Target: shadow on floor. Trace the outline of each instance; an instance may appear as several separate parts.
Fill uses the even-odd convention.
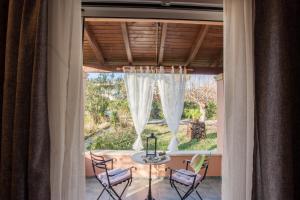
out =
[[[175,191],[171,188],[167,179],[159,178],[154,178],[152,182],[152,194],[156,200],[178,200],[180,199]],[[204,200],[221,200],[221,178],[213,177],[208,177],[198,188],[198,190]],[[124,200],[144,200],[147,195],[148,187],[148,180],[143,178],[134,178],[132,185],[128,188],[124,197],[123,196]],[[95,178],[86,178],[86,200],[96,200],[101,190],[101,186]],[[112,200],[107,193],[102,195],[101,200]],[[187,200],[198,200],[197,196],[193,193]],[[120,185],[121,188],[124,185]]]

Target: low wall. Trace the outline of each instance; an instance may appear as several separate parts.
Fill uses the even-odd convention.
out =
[[[117,160],[114,163],[114,168],[126,168],[134,166],[138,169],[133,171],[135,177],[136,176],[148,177],[149,170],[149,166],[138,164],[132,161],[131,156],[136,152],[132,151],[113,151],[105,150],[103,151],[93,152],[100,155],[101,155],[107,158],[113,158]],[[153,176],[167,176],[168,172],[167,173],[165,169],[168,167],[175,169],[185,168],[185,163],[184,165],[183,160],[187,159],[191,159],[196,152],[188,152],[181,151],[177,152],[168,154],[171,156],[171,161],[166,164],[161,165],[153,167]],[[206,152],[200,152],[202,154],[208,155],[209,165],[207,176],[216,176],[221,177],[221,165],[222,155],[216,153]],[[85,168],[87,177],[94,176],[91,160],[89,152],[85,152]],[[101,173],[100,169],[97,173]]]

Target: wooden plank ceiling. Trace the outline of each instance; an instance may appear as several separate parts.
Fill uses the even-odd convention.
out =
[[[87,71],[110,72],[121,72],[123,66],[187,66],[189,73],[206,74],[217,74],[222,72],[223,66],[223,27],[222,23],[184,23],[168,21],[158,22],[137,20],[139,21],[104,21],[96,20],[87,20],[85,24],[83,50],[84,69]]]

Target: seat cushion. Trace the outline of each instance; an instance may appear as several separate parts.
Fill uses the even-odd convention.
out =
[[[194,155],[191,161],[190,165],[193,169],[195,173],[199,173],[205,161],[206,157],[205,155],[197,154],[195,155]]]
[[[110,175],[109,180],[111,185],[113,186],[118,184],[132,177],[131,176],[130,170],[125,170],[121,168],[117,168],[119,169],[108,170],[108,174]],[[108,181],[107,177],[106,172],[103,172],[99,174],[98,177],[102,183],[106,186],[108,186]]]
[[[177,182],[181,183],[188,186],[192,185],[194,180],[194,177],[188,175],[196,175],[196,181],[195,179],[195,184],[199,183],[201,180],[201,176],[202,175],[198,174],[197,175],[193,172],[188,170],[182,169],[178,169],[180,170],[176,170],[180,172],[176,172],[172,174],[172,179],[176,181]]]

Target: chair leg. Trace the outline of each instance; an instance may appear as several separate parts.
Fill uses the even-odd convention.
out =
[[[119,200],[121,200],[124,193],[127,188],[131,182],[130,181],[129,179],[126,184],[126,185],[122,191],[120,195],[112,188],[114,187],[110,187],[111,190],[118,199]]]
[[[186,193],[183,197],[183,199],[185,199],[189,197],[192,193],[192,192],[195,190],[191,187]]]
[[[103,189],[97,199],[98,200],[99,200],[105,190],[106,189]]]
[[[196,189],[196,193],[200,199],[201,200],[203,200],[201,196]]]
[[[175,189],[181,200],[184,200],[188,198],[195,190],[195,189],[194,187],[190,187],[186,193],[182,196],[179,191],[174,182],[173,181],[169,182],[171,183],[171,187]],[[203,200],[200,195],[199,195],[197,191],[196,191],[201,200]]]
[[[129,182],[129,186],[131,186],[132,182],[132,177]]]
[[[170,183],[172,189],[173,187],[172,180],[170,178]]]
[[[174,182],[172,182],[171,187],[175,188],[175,189],[181,200],[184,200],[188,198],[194,190],[193,191],[193,187],[190,187],[186,193],[185,192],[184,196],[181,195],[179,191]]]
[[[129,179],[126,185],[120,195],[120,200],[123,195],[128,186],[132,183],[131,182]]]
[[[105,189],[110,196],[111,196],[113,200],[117,200],[116,199],[113,195],[109,190],[110,189]]]

